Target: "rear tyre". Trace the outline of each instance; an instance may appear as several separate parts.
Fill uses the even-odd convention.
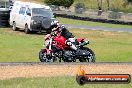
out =
[[[96,59],[94,52],[90,49],[85,47],[82,49],[85,50],[89,53],[87,56],[87,58],[81,57],[83,58],[79,58],[79,61],[82,62],[90,62],[94,63]]]
[[[12,25],[12,30],[15,31],[17,31],[16,23],[14,21]]]
[[[29,35],[30,31],[27,24],[25,26],[25,30],[24,30],[27,35],[28,33]]]

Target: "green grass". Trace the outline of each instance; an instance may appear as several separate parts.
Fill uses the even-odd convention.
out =
[[[90,40],[90,45],[86,46],[92,49],[95,52],[96,56],[96,61],[99,62],[132,62],[132,34],[128,33],[109,32],[99,31],[86,30],[78,29],[70,29],[70,30],[76,38],[81,37],[81,38],[85,38]],[[17,31],[19,32],[14,32],[10,29],[0,29],[0,62],[37,62],[39,61],[38,57],[38,53],[43,46],[42,47],[44,40],[44,35],[36,34],[24,34],[23,32]]]
[[[95,26],[100,26],[112,28],[132,28],[132,26],[130,25],[125,25],[115,24],[103,23],[97,22],[85,21],[77,20],[73,19],[75,20],[71,19],[70,19],[58,17],[57,19],[61,22],[60,23],[64,24],[68,24],[81,25]]]
[[[82,86],[78,85],[76,81],[75,77],[65,76],[61,77],[52,77],[36,78],[15,78],[7,80],[0,80],[0,88],[131,88],[132,84],[132,83],[128,84],[86,84]]]
[[[20,62],[37,61],[38,61],[38,53],[41,48],[42,48],[43,42],[43,36],[35,35],[24,35],[26,34],[19,32],[21,33],[17,32],[19,33],[12,33],[12,31],[7,31],[12,29],[1,29],[0,32],[0,50],[1,48],[0,53],[0,61],[11,62],[17,61],[17,62],[21,61]]]

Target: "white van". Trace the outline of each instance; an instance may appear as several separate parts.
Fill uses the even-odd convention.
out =
[[[54,21],[54,16],[52,11],[50,7],[48,6],[38,4],[34,3],[26,2],[19,1],[15,1],[13,5],[12,9],[10,13],[10,25],[12,26],[12,30],[15,31],[19,28],[24,29],[25,33],[29,33],[31,31],[42,31],[44,30],[48,32],[51,30],[49,30],[51,22],[53,19]]]

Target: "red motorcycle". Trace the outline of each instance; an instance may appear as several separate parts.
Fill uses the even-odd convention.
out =
[[[46,36],[45,41],[49,40],[48,41],[48,45],[45,49],[41,49],[41,51],[39,53],[39,58],[41,62],[54,62],[58,60],[59,60],[60,63],[63,59],[64,62],[76,62],[78,58],[80,62],[95,62],[95,58],[96,60],[94,52],[90,49],[86,47],[83,47],[88,44],[89,44],[89,41],[85,41],[84,39],[80,38],[76,39],[72,38],[69,40],[65,40],[67,39],[62,36],[57,36],[54,34],[49,34],[47,35]],[[76,46],[77,50],[72,49],[70,46],[72,46],[73,43]]]

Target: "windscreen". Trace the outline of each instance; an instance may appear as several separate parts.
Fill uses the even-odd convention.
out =
[[[0,8],[9,8],[9,2],[4,1],[0,1]]]
[[[33,8],[32,11],[32,15],[35,16],[41,16],[51,18],[55,17],[54,16],[52,12],[52,11],[44,9],[45,8]]]

